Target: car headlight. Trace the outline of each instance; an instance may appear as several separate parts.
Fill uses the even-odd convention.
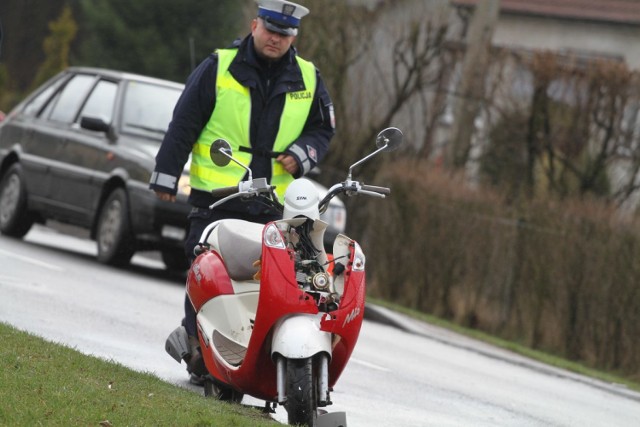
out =
[[[188,175],[182,175],[179,180],[178,183],[178,193],[185,194],[183,195],[189,196],[191,191],[190,183],[190,179]]]

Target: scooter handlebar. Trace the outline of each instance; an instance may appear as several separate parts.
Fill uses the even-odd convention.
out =
[[[212,190],[211,191],[212,196],[217,198],[221,198],[229,196],[238,192],[238,186],[231,186],[227,187],[224,187]]]
[[[368,192],[373,192],[384,195],[390,195],[390,191],[391,192],[389,188],[376,186],[368,185],[363,184],[362,186],[361,184],[361,189]]]

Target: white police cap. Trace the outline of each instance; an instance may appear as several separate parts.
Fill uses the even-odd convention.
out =
[[[257,0],[258,6],[258,17],[263,19],[265,25],[268,30],[282,34],[286,36],[297,36],[301,18],[305,16],[309,13],[309,9],[305,7],[289,1],[283,0]]]

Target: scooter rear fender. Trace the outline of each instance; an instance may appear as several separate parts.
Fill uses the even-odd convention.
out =
[[[201,309],[203,305],[213,298],[222,295],[233,295],[235,292],[230,278],[220,255],[214,251],[206,251],[197,257],[189,270],[186,283],[187,293],[192,304],[197,312]]]
[[[274,329],[271,352],[272,358],[277,354],[289,359],[301,359],[310,357],[322,352],[331,355],[331,333],[320,330],[321,319],[326,313],[319,313],[317,314],[298,314],[286,317],[278,321]]]

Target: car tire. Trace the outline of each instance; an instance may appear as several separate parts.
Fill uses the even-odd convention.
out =
[[[34,215],[27,210],[27,196],[21,164],[15,162],[7,171],[0,181],[0,232],[5,235],[12,237],[21,238],[29,231],[34,222]]]
[[[99,262],[110,265],[119,266],[128,265],[135,251],[135,243],[130,231],[129,206],[127,195],[125,191],[121,188],[116,188],[108,196],[99,214],[96,232],[96,239],[98,250],[97,258]]]
[[[163,261],[165,265],[168,270],[177,271],[184,271],[189,268],[189,264],[183,249],[178,249],[172,248],[170,249],[163,249],[161,252],[161,256]]]

